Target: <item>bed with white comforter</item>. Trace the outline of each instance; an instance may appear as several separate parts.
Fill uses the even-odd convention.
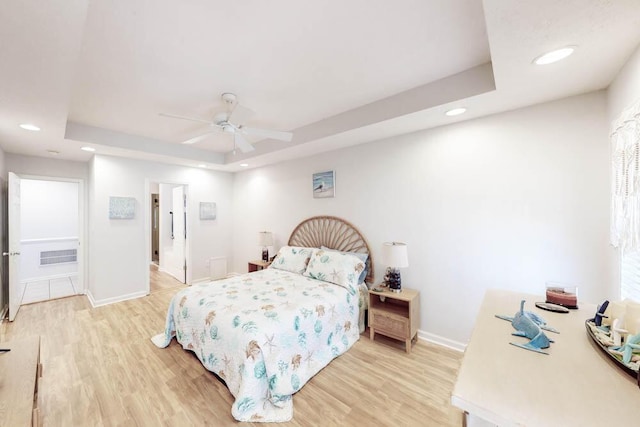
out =
[[[174,336],[184,348],[193,351],[205,367],[222,378],[235,398],[231,413],[238,421],[255,421],[270,422],[291,420],[293,410],[292,395],[332,360],[349,349],[359,338],[359,317],[363,301],[356,280],[335,280],[336,269],[308,275],[273,268],[269,268],[258,272],[193,286],[178,292],[171,301],[167,316],[165,332],[152,339],[160,347],[167,347]]]

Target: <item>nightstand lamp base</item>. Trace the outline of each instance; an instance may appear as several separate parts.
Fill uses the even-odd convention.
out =
[[[388,281],[387,283],[390,291],[398,293],[402,292],[401,283],[401,276],[400,272],[398,268],[390,268],[388,275]]]
[[[408,267],[407,245],[399,242],[384,242],[382,250],[382,260],[383,264],[388,266],[387,273],[385,277],[385,281],[389,287],[390,291],[398,293],[401,292],[401,277],[399,268]]]

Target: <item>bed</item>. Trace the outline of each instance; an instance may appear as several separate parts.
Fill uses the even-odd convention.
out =
[[[160,348],[168,346],[174,337],[185,349],[193,351],[205,368],[213,372],[224,381],[235,399],[231,412],[237,421],[280,422],[291,420],[293,412],[293,395],[311,378],[334,359],[348,350],[359,338],[364,328],[367,283],[373,283],[373,266],[367,242],[356,228],[339,217],[322,216],[306,219],[294,229],[286,246],[280,249],[270,267],[260,271],[192,286],[177,293],[170,302],[164,332],[151,339]]]

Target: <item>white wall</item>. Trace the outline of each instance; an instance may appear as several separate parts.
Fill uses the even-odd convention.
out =
[[[21,175],[25,175],[68,178],[75,178],[87,181],[89,176],[89,171],[88,164],[84,162],[80,162],[22,155],[6,153],[6,170]]]
[[[581,300],[598,301],[607,296],[608,262],[605,255],[608,240],[609,174],[605,92],[598,92],[430,130],[236,174],[234,181],[234,270],[245,271],[247,260],[258,258],[261,249],[255,245],[258,230],[269,230],[275,233],[276,249],[287,242],[289,234],[300,221],[313,215],[330,214],[347,219],[362,231],[371,245],[377,281],[382,279],[384,266],[377,262],[382,242],[393,240],[407,242],[410,266],[402,271],[403,285],[421,290],[421,330],[430,335],[462,343],[467,341],[486,288],[501,288],[543,294],[546,280],[578,284]],[[332,199],[312,199],[311,173],[331,169],[336,170],[336,197]]]
[[[607,96],[609,121],[612,122],[618,117],[623,110],[636,102],[640,102],[640,46],[632,55],[611,84],[608,90]]]
[[[50,181],[23,179],[21,183],[21,240],[69,237],[78,237],[78,184],[74,182]]]
[[[211,257],[231,255],[231,204],[232,176],[228,173],[113,157],[96,155],[91,162],[90,217],[90,296],[95,304],[101,304],[146,294],[150,255],[150,219],[147,214],[150,204],[149,193],[150,183],[157,182],[187,184],[189,189],[188,208],[190,212],[188,221],[189,249],[192,263],[187,276],[194,281],[208,277],[207,260]],[[134,220],[109,220],[108,215],[109,196],[135,197],[136,201],[136,215]],[[198,206],[200,201],[216,201],[218,205],[218,219],[214,221],[199,221]]]

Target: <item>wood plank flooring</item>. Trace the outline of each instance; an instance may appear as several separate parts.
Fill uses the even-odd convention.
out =
[[[156,264],[150,264],[150,292],[154,292],[160,290],[174,288],[177,286],[182,286],[185,285],[174,277],[167,273],[161,272]]]
[[[21,307],[15,322],[0,324],[0,341],[41,334],[41,360],[44,368],[39,393],[43,426],[235,426],[259,426],[264,424],[238,423],[231,415],[232,396],[224,384],[203,368],[197,358],[174,341],[167,349],[157,349],[149,338],[163,330],[166,310],[171,297],[179,288],[157,291],[146,297],[92,309],[85,296],[75,296]],[[449,400],[462,355],[452,350],[422,342],[417,343],[410,354],[405,354],[401,343],[379,337],[373,342],[364,334],[353,348],[326,367],[294,395],[294,416],[291,422],[278,424],[288,426],[462,426],[462,413],[450,405]]]

